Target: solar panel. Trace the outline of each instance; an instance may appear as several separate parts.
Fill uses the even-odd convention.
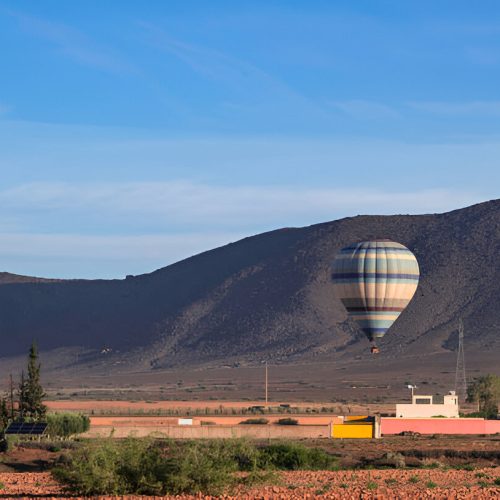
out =
[[[41,435],[45,433],[48,424],[45,422],[37,422],[33,423],[19,422],[14,422],[9,425],[5,431],[5,434],[34,435]]]

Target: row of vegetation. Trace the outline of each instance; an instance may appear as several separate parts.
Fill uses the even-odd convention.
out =
[[[52,438],[66,438],[89,430],[90,421],[88,416],[73,413],[57,414],[47,414],[47,408],[42,401],[46,396],[40,380],[40,372],[41,366],[38,360],[38,351],[34,342],[29,351],[26,373],[23,369],[17,388],[11,375],[8,394],[0,398],[0,449],[8,449],[8,443],[2,434],[11,422],[47,422],[46,435]]]
[[[218,408],[208,407],[203,408],[197,407],[167,408],[133,408],[129,407],[125,409],[91,409],[87,412],[93,416],[162,416],[166,417],[171,416],[182,417],[191,416],[231,416],[276,415],[327,414],[332,414],[346,412],[351,414],[351,408],[338,406],[326,407],[311,407],[307,406],[285,407],[278,406],[238,408],[226,407],[221,404]],[[150,400],[145,403],[156,403],[157,401]],[[130,403],[137,402],[130,399]],[[62,400],[71,398],[59,398]]]
[[[40,364],[38,360],[37,344],[33,343],[29,351],[28,358],[27,371],[21,371],[21,376],[16,388],[12,375],[10,377],[10,385],[8,394],[0,398],[0,430],[5,428],[11,421],[40,421],[45,419],[47,409],[43,402],[45,395],[43,388],[40,381]]]
[[[269,422],[269,420],[265,418],[252,418],[240,422],[240,424],[259,425],[267,425]],[[291,418],[282,418],[273,423],[275,423],[278,425],[298,425],[298,420]]]
[[[221,440],[177,442],[166,440],[128,438],[124,440],[107,439],[103,442],[87,442],[67,456],[63,455],[59,465],[53,471],[55,477],[69,488],[72,493],[84,495],[119,495],[132,494],[155,495],[197,493],[219,494],[241,484],[250,484],[267,479],[275,470],[331,470],[337,467],[337,459],[321,449],[307,447],[298,443],[280,443],[258,446],[248,440]]]

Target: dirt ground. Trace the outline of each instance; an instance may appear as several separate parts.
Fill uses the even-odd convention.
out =
[[[493,482],[500,477],[500,467],[480,469],[474,471],[456,470],[373,470],[351,471],[297,471],[280,473],[276,485],[261,485],[251,488],[241,487],[224,498],[257,499],[299,499],[314,498],[337,499],[384,499],[407,498],[438,499],[492,499],[500,497],[500,487]],[[35,497],[45,496],[64,497],[64,491],[48,472],[26,472],[22,473],[0,473],[0,481],[3,487],[0,491],[0,497],[25,496]],[[186,496],[168,498],[199,498],[200,496]]]
[[[281,482],[280,486],[262,486],[248,490],[240,489],[234,498],[256,499],[261,498],[292,499],[317,498],[340,499],[373,499],[392,498],[459,499],[498,498],[500,488],[492,482],[500,476],[500,468],[472,472],[468,471],[446,471],[428,470],[410,471],[388,470],[336,471],[331,472],[305,471],[284,472],[280,474]]]
[[[240,486],[229,498],[258,499],[302,499],[306,498],[353,499],[379,499],[412,498],[435,499],[465,499],[500,498],[500,486],[494,481],[500,481],[500,436],[463,436],[407,437],[396,436],[377,440],[335,440],[325,439],[303,441],[307,445],[321,447],[338,456],[341,466],[355,469],[326,472],[313,471],[280,472],[271,485],[262,484],[251,488]],[[0,456],[0,498],[23,497],[65,497],[64,490],[51,476],[50,469],[61,453],[38,449],[18,447]],[[380,469],[380,460],[390,452],[403,454],[407,469]],[[357,469],[357,467],[371,467],[371,469]],[[186,496],[181,498],[201,498]]]
[[[336,440],[332,439],[307,441],[312,446],[321,447],[330,453],[338,456],[342,467],[348,468],[355,467],[377,466],[383,463],[383,458],[388,453],[396,453],[403,454],[407,467],[453,467],[462,466],[485,467],[495,467],[500,466],[500,436],[463,436],[438,435],[414,437],[390,436],[372,440],[352,439]]]
[[[430,357],[389,357],[384,353],[377,357],[333,361],[318,359],[286,364],[268,364],[269,400],[275,402],[280,401],[305,403],[322,401],[344,405],[374,403],[390,404],[393,412],[395,402],[402,402],[409,399],[408,382],[417,386],[420,394],[445,394],[454,387],[456,355],[451,352]],[[206,366],[134,372],[113,370],[106,364],[106,369],[83,367],[69,363],[67,369],[51,371],[42,358],[44,388],[51,399],[60,399],[157,400],[242,401],[262,403],[265,395],[264,385],[265,375],[264,366]],[[498,373],[498,353],[493,350],[479,354],[469,353],[467,363],[468,378],[487,372]],[[0,383],[7,389],[9,372],[16,374],[22,364],[3,363],[0,367]]]

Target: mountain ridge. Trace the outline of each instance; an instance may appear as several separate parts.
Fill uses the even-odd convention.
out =
[[[458,317],[462,317],[468,334],[469,350],[499,348],[496,332],[500,326],[500,266],[496,263],[500,250],[500,199],[483,203],[441,214],[374,216],[360,215],[300,228],[283,228],[253,236],[188,258],[152,272],[119,280],[64,280],[36,278],[0,273],[0,322],[4,358],[24,353],[31,339],[36,338],[42,350],[49,352],[61,348],[83,348],[95,353],[94,361],[105,347],[111,354],[106,360],[114,359],[125,370],[127,365],[149,369],[217,362],[257,362],[265,358],[284,363],[307,357],[325,357],[332,360],[364,355],[369,345],[355,324],[350,321],[341,303],[334,297],[330,277],[330,263],[338,249],[352,242],[377,238],[391,238],[410,248],[419,260],[421,280],[414,298],[380,344],[387,356],[434,353],[454,349]]]

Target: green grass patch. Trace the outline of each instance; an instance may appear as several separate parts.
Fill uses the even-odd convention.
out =
[[[489,478],[489,477],[486,473],[482,472],[477,472],[476,474],[475,472],[475,477],[478,478]]]
[[[470,464],[462,464],[454,466],[454,469],[458,470],[462,470],[471,471],[475,470],[475,469],[474,465]]]
[[[330,485],[328,484],[326,484],[319,488],[315,491],[315,495],[323,495],[329,491],[330,489]]]

